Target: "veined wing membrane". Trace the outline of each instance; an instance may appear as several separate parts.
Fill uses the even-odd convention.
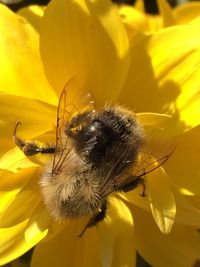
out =
[[[67,136],[65,132],[65,128],[66,126],[74,116],[80,113],[87,111],[94,110],[94,103],[91,98],[91,94],[85,92],[77,78],[73,77],[68,81],[64,87],[60,96],[57,111],[56,139],[56,151],[54,155],[52,167],[52,176],[53,176],[61,171],[63,164],[68,156],[70,149],[69,141]]]

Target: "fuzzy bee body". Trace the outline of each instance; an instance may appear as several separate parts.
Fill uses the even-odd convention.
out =
[[[143,186],[143,196],[145,191],[145,186],[143,178],[146,174],[154,170],[166,162],[174,150],[169,148],[168,152],[159,153],[157,158],[151,153],[141,152],[146,145],[146,136],[141,125],[138,121],[135,114],[127,109],[118,105],[106,105],[98,110],[94,108],[93,103],[87,95],[86,99],[79,88],[80,96],[78,97],[76,93],[77,80],[73,78],[68,81],[61,94],[59,101],[57,113],[56,141],[55,146],[48,146],[40,147],[36,142],[30,141],[26,141],[18,137],[16,133],[19,122],[16,125],[13,135],[14,142],[28,157],[38,153],[54,153],[53,160],[49,163],[40,179],[39,183],[44,201],[52,217],[58,220],[65,218],[81,218],[85,216],[91,216],[91,218],[79,236],[82,236],[86,229],[94,225],[103,219],[106,214],[107,204],[106,200],[109,195],[114,192],[119,191],[127,192],[134,189],[139,185]],[[67,101],[71,98],[71,102]]]
[[[140,148],[143,142],[143,138],[142,129],[131,112],[119,106],[106,106],[98,112],[89,112],[83,120],[79,120],[78,117],[72,119],[71,121],[78,120],[79,122],[79,129],[72,131],[71,127],[74,126],[72,122],[67,123],[64,129],[65,133],[64,138],[68,138],[68,145],[63,155],[65,161],[58,173],[52,176],[45,173],[41,178],[40,183],[45,203],[49,209],[51,214],[57,219],[70,217],[75,218],[93,214],[100,209],[105,195],[108,190],[114,190],[115,180],[124,175],[135,162]],[[81,118],[82,114],[77,115]]]
[[[70,172],[65,173],[66,169],[60,174],[53,178],[49,177],[45,174],[42,177],[40,183],[44,199],[44,201],[50,212],[55,219],[72,218],[79,218],[88,215],[92,215],[97,209],[100,205],[99,192],[99,183],[92,173],[87,172],[87,176],[80,171],[83,166],[75,166],[81,169],[76,172]]]

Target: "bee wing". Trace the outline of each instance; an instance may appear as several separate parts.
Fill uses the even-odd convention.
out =
[[[56,139],[56,151],[54,155],[52,167],[52,176],[60,171],[62,166],[70,151],[70,147],[68,145],[68,139],[65,133],[65,127],[67,122],[69,122],[72,117],[76,114],[78,114],[87,110],[94,110],[94,102],[90,93],[86,94],[83,87],[81,87],[80,83],[76,77],[72,77],[65,85],[61,93],[59,100],[57,111]]]
[[[108,173],[108,176],[102,188],[102,199],[115,191],[122,190],[123,192],[123,186],[127,186],[132,183],[132,185],[136,179],[135,188],[138,184],[138,178],[141,178],[151,172],[162,166],[170,157],[173,153],[175,149],[175,146],[172,140],[154,140],[150,138],[138,156],[138,160],[136,164],[129,169],[128,174],[127,172],[118,176],[113,179],[112,175],[113,171],[111,169]],[[123,160],[124,156],[127,151],[123,151],[119,157],[114,168]]]
[[[142,150],[140,155],[138,159],[138,163],[133,167],[132,174],[137,177],[141,177],[153,171],[163,165],[171,156],[174,153],[175,149],[175,144],[172,139],[161,139],[155,138],[152,136],[148,136],[146,140],[146,143]]]

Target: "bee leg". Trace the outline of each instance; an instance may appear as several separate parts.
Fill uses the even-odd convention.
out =
[[[140,196],[145,197],[146,195],[146,186],[144,181],[142,178],[142,182],[140,184],[142,187],[142,193],[140,193]],[[140,179],[141,179],[141,178],[140,177]]]
[[[30,156],[34,155],[38,153],[55,153],[55,147],[51,146],[40,147],[38,144],[32,141],[26,141],[18,137],[16,133],[17,131],[18,126],[21,125],[21,122],[17,122],[15,127],[14,130],[13,135],[13,139],[16,145],[23,151],[26,156]]]
[[[103,202],[101,207],[99,211],[92,216],[85,226],[81,232],[78,236],[78,237],[82,237],[85,232],[87,229],[88,228],[95,226],[97,224],[104,219],[106,215],[107,206],[107,202],[105,199],[104,202]]]
[[[140,185],[142,186],[142,193],[139,194],[143,197],[146,196],[146,187],[144,179],[140,177],[137,177],[137,178],[130,182],[126,184],[119,188],[118,187],[118,191],[128,192],[136,188]]]

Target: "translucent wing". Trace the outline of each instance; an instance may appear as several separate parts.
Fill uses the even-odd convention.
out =
[[[56,151],[54,155],[52,169],[52,176],[53,176],[61,171],[63,164],[68,156],[68,154],[71,150],[65,130],[66,124],[70,121],[72,117],[76,115],[86,111],[90,111],[94,110],[94,102],[91,98],[91,94],[87,93],[87,95],[77,78],[73,77],[68,81],[64,87],[60,96],[57,111],[57,115],[56,138]]]
[[[132,170],[132,174],[137,177],[141,177],[153,171],[163,165],[171,156],[174,153],[175,149],[175,145],[172,139],[156,139],[152,136],[148,136],[146,140],[146,143],[139,156],[137,164],[134,166]]]
[[[155,140],[152,138],[148,138],[145,145],[138,155],[138,161],[125,173],[123,173],[117,177],[113,178],[112,176],[113,170],[108,171],[108,176],[106,180],[107,182],[103,184],[102,193],[102,198],[106,197],[106,196],[115,191],[121,190],[130,184],[134,185],[134,181],[136,181],[135,185],[139,184],[138,182],[140,178],[142,183],[142,177],[153,171],[161,166],[168,160],[175,150],[175,146],[173,140]],[[127,151],[123,151],[119,156],[115,166],[112,167],[114,168],[119,165],[121,161],[123,161],[124,156]]]

